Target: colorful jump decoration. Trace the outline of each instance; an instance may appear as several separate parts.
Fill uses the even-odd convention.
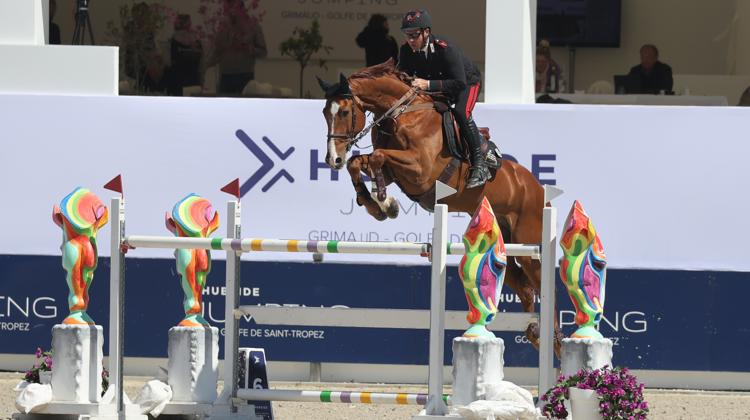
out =
[[[602,317],[605,298],[606,272],[606,258],[603,247],[589,216],[585,212],[580,202],[576,200],[573,205],[565,223],[564,231],[560,243],[563,253],[560,263],[560,276],[567,289],[572,302],[576,310],[575,321],[579,328],[572,334],[572,338],[604,338],[597,328]]]
[[[62,265],[66,272],[66,279],[69,290],[68,303],[70,314],[63,320],[63,324],[82,324],[95,325],[94,320],[86,313],[89,303],[89,296],[88,291],[93,279],[94,272],[97,266],[98,256],[96,237],[98,230],[108,222],[109,218],[108,209],[97,196],[85,188],[77,187],[70,194],[63,198],[59,206],[54,205],[52,218],[55,223],[63,229],[63,241],[61,246],[62,256]]]
[[[459,264],[459,273],[462,280],[469,309],[467,321],[473,325],[462,335],[466,337],[482,337],[495,338],[494,334],[486,328],[497,312],[497,306],[503,283],[507,261],[505,247],[501,232],[489,202],[485,197],[473,216],[463,236],[463,240],[466,252]]]
[[[203,290],[206,284],[206,278],[211,266],[210,251],[203,249],[176,249],[175,253],[177,270],[181,278],[182,289],[185,294],[183,305],[186,317],[177,325],[188,327],[201,327],[210,325],[202,316],[202,300]],[[209,201],[195,194],[190,194],[174,205],[170,218],[169,212],[165,216],[166,228],[179,237],[206,238],[219,227],[219,217]]]

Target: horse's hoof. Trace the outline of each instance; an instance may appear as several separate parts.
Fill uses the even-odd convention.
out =
[[[375,214],[372,214],[372,215],[375,219],[379,221],[383,221],[387,219],[387,216],[385,212],[380,211]]]
[[[526,336],[535,347],[538,347],[539,343],[538,342],[540,335],[538,322],[529,323],[525,332]]]
[[[394,219],[398,216],[399,212],[399,204],[396,198],[390,197],[389,196],[387,205],[385,211],[387,215],[387,217]]]

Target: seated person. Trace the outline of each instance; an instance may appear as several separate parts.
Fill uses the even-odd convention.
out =
[[[672,93],[673,83],[672,70],[670,66],[658,60],[659,54],[657,47],[652,44],[644,44],[640,50],[640,54],[641,64],[632,67],[628,75],[628,84],[627,93],[635,93],[658,94],[662,91],[666,93]]]
[[[550,45],[548,41],[542,40],[536,50],[535,83],[535,91],[537,94],[542,93],[557,93],[564,92],[563,83],[562,70],[560,66],[552,59],[551,54]]]

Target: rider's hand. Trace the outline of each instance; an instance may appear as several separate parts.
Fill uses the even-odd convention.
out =
[[[422,90],[427,90],[429,86],[429,81],[424,79],[417,78],[412,81],[412,86],[418,88]]]

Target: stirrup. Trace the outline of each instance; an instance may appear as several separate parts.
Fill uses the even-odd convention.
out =
[[[495,153],[492,149],[485,156],[485,162],[488,168],[493,169],[498,169],[500,166],[500,162],[499,162]]]
[[[490,145],[489,149],[485,156],[485,162],[488,169],[492,170],[496,170],[500,168],[502,164],[502,155],[497,147]]]
[[[489,180],[490,176],[489,171],[485,166],[479,166],[470,168],[469,176],[466,183],[465,188],[469,189],[481,186],[485,184]]]

